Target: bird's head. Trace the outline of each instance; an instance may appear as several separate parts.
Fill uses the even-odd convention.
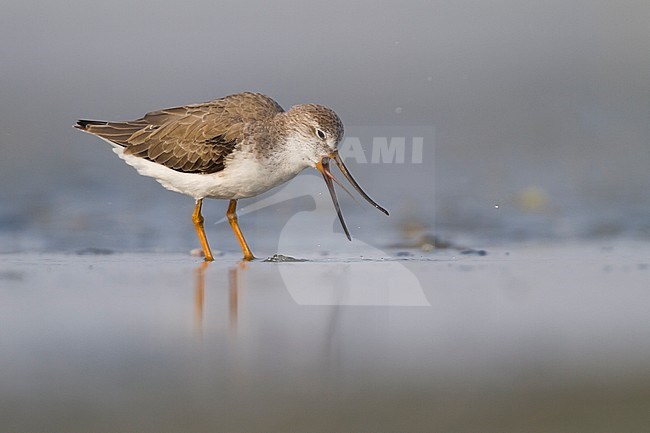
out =
[[[344,135],[344,129],[343,124],[337,114],[332,110],[324,106],[315,104],[303,104],[292,107],[286,114],[286,126],[292,141],[300,143],[300,154],[313,167],[324,158],[338,151],[338,146]]]
[[[334,160],[344,176],[360,194],[365,199],[376,208],[387,215],[387,211],[375,202],[365,193],[354,179],[345,165],[338,152],[338,147],[344,135],[344,129],[343,124],[337,114],[332,110],[321,105],[313,104],[303,104],[292,107],[286,114],[286,125],[289,135],[289,141],[293,143],[296,156],[301,159],[306,166],[310,166],[321,172],[328,188],[340,221],[347,237],[352,240],[340,210],[333,183],[334,182],[351,195],[347,189],[331,174],[329,164],[330,160]]]

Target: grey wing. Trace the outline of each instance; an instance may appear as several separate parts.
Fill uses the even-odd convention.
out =
[[[124,122],[79,121],[76,127],[125,147],[125,153],[145,158],[177,171],[189,173],[215,173],[224,169],[226,159],[244,139],[246,127],[253,122],[272,116],[282,111],[281,107],[271,99],[262,95],[250,93],[241,93],[206,103],[171,108],[149,113],[140,119]]]

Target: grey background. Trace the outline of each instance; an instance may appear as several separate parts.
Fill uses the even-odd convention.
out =
[[[247,89],[267,93],[286,108],[296,103],[317,102],[333,107],[348,126],[434,126],[435,146],[427,147],[424,165],[360,165],[351,167],[375,198],[394,212],[390,221],[346,203],[345,210],[363,237],[373,228],[390,228],[395,238],[409,219],[442,236],[487,236],[494,240],[549,237],[649,236],[650,193],[647,170],[650,165],[650,3],[643,1],[529,1],[319,2],[165,2],[120,0],[107,2],[3,2],[0,23],[0,251],[71,249],[88,247],[130,249],[184,249],[195,246],[189,218],[192,200],[164,190],[150,179],[144,179],[112,155],[104,143],[70,128],[77,118],[129,119],[158,108],[208,100]],[[263,238],[273,211],[246,219],[251,236]],[[206,221],[218,221],[225,210],[225,203],[215,202],[206,206]],[[435,205],[433,211],[400,201],[405,191]],[[221,245],[237,248],[229,232]]]

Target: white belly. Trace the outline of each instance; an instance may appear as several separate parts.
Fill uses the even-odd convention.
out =
[[[154,178],[167,189],[191,196],[196,200],[204,198],[227,199],[238,199],[256,196],[295,177],[295,176],[306,167],[288,167],[282,164],[265,165],[248,155],[238,155],[230,161],[225,169],[217,173],[209,174],[183,173],[137,156],[124,154],[124,148],[111,143],[116,154],[128,164],[135,168],[139,174]]]

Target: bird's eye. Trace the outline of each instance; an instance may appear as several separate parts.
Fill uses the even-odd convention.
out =
[[[325,134],[322,130],[318,129],[317,128],[316,133],[320,139],[324,140],[326,138]]]

